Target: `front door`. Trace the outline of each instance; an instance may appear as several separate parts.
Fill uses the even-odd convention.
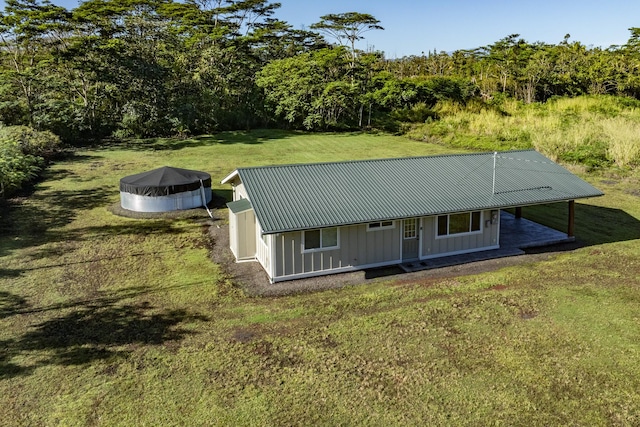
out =
[[[418,259],[419,253],[419,243],[418,220],[416,217],[411,219],[405,219],[403,222],[403,246],[402,257],[403,261],[413,260]]]

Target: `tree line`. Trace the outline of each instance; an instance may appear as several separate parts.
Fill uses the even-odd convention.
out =
[[[396,59],[386,59],[383,52],[357,50],[356,43],[369,31],[384,30],[379,21],[371,15],[354,12],[324,15],[308,29],[296,29],[276,17],[280,4],[262,0],[89,0],[70,10],[44,0],[8,0],[0,18],[0,123],[6,126],[22,125],[56,134],[66,142],[115,137],[185,136],[234,129],[273,127],[315,130],[390,127],[401,121],[423,121],[433,116],[432,107],[443,99],[463,104],[474,98],[490,103],[509,97],[530,103],[544,101],[551,97],[601,93],[640,97],[640,28],[633,28],[627,44],[608,48],[588,47],[567,36],[557,44],[531,43],[514,34],[485,47],[451,52],[435,52]]]

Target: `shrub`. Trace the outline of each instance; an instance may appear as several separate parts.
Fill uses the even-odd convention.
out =
[[[12,126],[0,128],[0,140],[17,145],[23,154],[35,156],[44,158],[48,158],[55,154],[60,148],[61,143],[59,137],[48,131],[38,131],[26,126]]]
[[[60,139],[49,131],[40,132],[25,126],[0,127],[0,198],[6,198],[21,188],[27,182],[35,178],[45,163],[45,159],[49,157],[60,148]]]
[[[0,137],[0,198],[5,198],[21,188],[23,183],[34,178],[39,170],[38,159],[34,156],[24,154],[16,144],[8,143]]]
[[[409,108],[402,108],[394,110],[390,113],[392,119],[396,120],[400,122],[417,123],[423,123],[431,119],[437,118],[437,114],[430,109],[425,103],[419,103]]]

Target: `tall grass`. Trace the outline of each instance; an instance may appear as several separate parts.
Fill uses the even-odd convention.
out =
[[[441,120],[416,126],[407,134],[411,138],[471,149],[494,150],[534,148],[555,160],[595,167],[613,164],[619,167],[632,167],[640,165],[640,101],[606,96],[590,96],[586,97],[553,99],[544,104],[525,105],[509,99],[498,105],[474,103],[465,107],[449,102],[439,103],[435,109]]]
[[[603,133],[608,136],[608,142],[607,155],[612,159],[620,166],[627,166],[640,163],[640,122],[631,120],[624,117],[605,119],[601,124]]]

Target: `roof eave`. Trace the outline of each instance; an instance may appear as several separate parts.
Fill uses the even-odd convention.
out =
[[[239,177],[239,170],[237,169],[231,173],[221,181],[221,184],[225,184],[229,183],[237,177]]]
[[[521,204],[500,204],[488,205],[481,207],[476,207],[463,210],[435,212],[427,212],[416,215],[390,218],[375,219],[350,223],[330,224],[324,225],[320,227],[318,226],[299,227],[287,229],[286,228],[269,230],[262,230],[261,234],[276,234],[311,230],[320,228],[341,227],[366,224],[372,222],[385,220],[386,221],[391,220],[395,221],[418,217],[424,217],[455,214],[472,210],[483,210],[506,209],[522,206],[531,206],[567,202],[571,200],[576,200],[604,196],[605,194],[601,192],[597,194],[582,196],[575,196],[550,200],[539,200]]]

